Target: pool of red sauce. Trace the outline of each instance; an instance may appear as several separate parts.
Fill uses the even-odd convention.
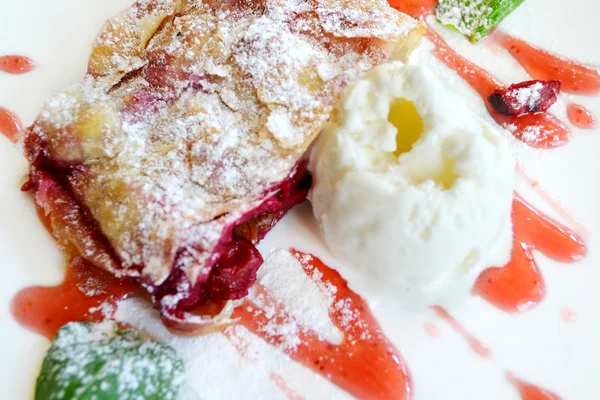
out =
[[[304,252],[294,251],[292,253],[300,260],[306,273],[314,278],[318,274],[322,283],[336,288],[333,303],[343,300],[349,302],[350,311],[357,317],[353,323],[344,325],[344,311],[331,309],[330,318],[344,335],[342,344],[333,344],[320,338],[312,331],[301,332],[299,345],[292,349],[284,350],[291,358],[324,377],[356,397],[366,399],[408,399],[411,395],[411,380],[407,369],[402,360],[399,352],[385,336],[366,303],[360,296],[352,291],[340,274],[327,266],[316,257],[310,256],[307,262]],[[234,312],[234,317],[240,319],[239,323],[271,345],[280,345],[284,338],[266,334],[263,328],[283,317],[281,314],[269,319],[262,313],[257,313],[258,307],[246,299],[244,304]]]
[[[120,280],[105,272],[95,267],[78,257],[74,257],[68,264],[64,281],[60,285],[50,287],[38,286],[25,288],[16,294],[11,301],[11,311],[16,320],[23,326],[29,330],[44,336],[52,341],[60,328],[67,323],[79,321],[98,322],[106,319],[106,315],[98,308],[103,305],[114,306],[119,301],[132,296],[142,294],[137,285],[130,281]]]
[[[104,305],[114,308],[118,301],[131,297],[137,296],[142,297],[147,293],[131,280],[121,280],[106,272],[95,267],[77,255],[76,250],[67,247],[64,252],[68,260],[66,267],[65,277],[61,283],[55,286],[38,286],[28,287],[20,291],[12,298],[10,306],[11,312],[18,323],[27,329],[53,340],[59,329],[66,323],[83,321],[90,322],[100,322],[113,315],[105,315],[99,307]],[[53,234],[53,227],[50,219],[41,208],[37,206],[36,210],[41,222],[49,233]]]
[[[394,8],[417,19],[423,19],[429,15],[435,14],[435,10],[438,0],[388,0],[389,5]]]
[[[585,129],[592,129],[596,127],[596,120],[594,115],[588,110],[584,106],[574,103],[570,103],[567,107],[567,114],[570,122],[574,125],[580,128]]]
[[[12,74],[24,74],[30,72],[36,68],[36,63],[31,59],[27,57],[16,55],[6,55],[4,56],[0,56],[0,71]]]
[[[406,14],[418,19],[422,19],[429,15],[434,14],[435,10],[438,0],[387,0],[390,6]]]
[[[14,141],[17,134],[21,131],[22,127],[22,123],[16,115],[10,111],[0,106],[0,134],[5,136],[12,141]]]
[[[543,278],[532,253],[535,249],[553,260],[568,263],[583,259],[587,253],[585,242],[574,232],[536,210],[518,195],[514,196],[512,215],[514,239],[511,259],[508,264],[503,267],[493,267],[486,270],[479,276],[473,289],[473,293],[480,296],[490,303],[503,310],[510,312],[524,311],[534,306],[542,300],[545,294],[545,287]]]

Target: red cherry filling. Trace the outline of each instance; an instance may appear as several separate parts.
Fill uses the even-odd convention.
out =
[[[305,200],[311,183],[311,178],[306,169],[306,160],[299,162],[287,178],[266,190],[264,203],[241,218],[224,232],[220,243],[212,250],[203,275],[198,278],[196,284],[192,285],[179,262],[175,264],[168,279],[158,286],[141,278],[137,278],[149,292],[159,308],[165,321],[182,321],[189,312],[201,315],[217,315],[228,300],[237,300],[244,297],[256,280],[256,274],[263,261],[262,256],[255,246],[291,208]],[[107,268],[106,263],[110,261],[110,269],[118,274],[123,267],[114,250],[72,191],[70,176],[85,166],[61,162],[49,157],[45,142],[31,131],[26,140],[26,149],[37,156],[32,164],[29,182],[23,185],[23,190],[36,190],[38,202],[52,220],[57,233],[63,233],[62,241],[69,242],[95,265]],[[182,259],[189,256],[186,249],[182,249],[177,259]],[[141,266],[133,266],[134,271],[141,270]],[[272,192],[279,192],[274,197]]]
[[[168,280],[151,292],[155,303],[159,304],[164,319],[184,319],[185,312],[193,312],[202,311],[203,315],[207,314],[215,315],[219,313],[226,301],[240,299],[246,296],[250,288],[256,280],[256,274],[263,261],[261,254],[252,243],[243,238],[235,238],[230,242],[224,245],[219,253],[219,261],[212,267],[208,279],[204,282],[199,282],[192,288],[187,277],[181,268],[174,269]]]
[[[228,244],[226,248],[218,262],[213,268],[206,284],[206,290],[211,300],[236,300],[245,297],[248,293],[248,289],[256,280],[256,274],[259,268],[263,264],[263,259],[259,251],[247,239],[236,239]]]
[[[526,114],[530,114],[547,111],[556,101],[561,88],[561,82],[554,80],[545,81],[537,80],[528,81],[514,84],[507,88],[495,90],[488,99],[489,103],[494,110],[501,114],[509,116],[518,116]]]
[[[236,300],[245,297],[256,280],[256,273],[264,261],[260,253],[253,244],[258,243],[291,208],[305,200],[312,180],[307,171],[307,161],[302,161],[291,175],[280,184],[279,193],[276,197],[268,201],[256,211],[255,216],[251,216],[233,228],[231,241],[223,244],[216,250],[218,261],[214,264],[206,281],[200,282],[190,289],[188,279],[180,268],[175,268],[168,280],[154,290],[153,295],[156,303],[161,305],[163,316],[171,316],[176,319],[181,319],[184,313],[201,310],[206,313],[207,306],[218,304],[228,300]],[[165,296],[180,296],[175,303],[161,301]],[[183,292],[181,288],[189,288]]]

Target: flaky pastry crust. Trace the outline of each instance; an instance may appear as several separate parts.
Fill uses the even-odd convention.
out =
[[[182,295],[168,298],[174,305],[198,284],[206,281],[221,254],[219,249],[232,238],[232,229],[259,211],[269,210],[284,181],[294,177],[306,151],[328,119],[343,88],[367,70],[392,58],[404,58],[420,39],[420,23],[390,8],[384,0],[139,0],[126,11],[107,22],[95,41],[84,81],[51,98],[25,137],[25,152],[32,165],[32,180],[38,191],[38,202],[57,215],[57,224],[67,226],[66,239],[76,246],[83,257],[119,276],[130,276],[142,281],[150,291],[167,281],[178,270],[183,271],[188,283],[179,283]],[[62,210],[47,188],[53,183],[62,194]]]

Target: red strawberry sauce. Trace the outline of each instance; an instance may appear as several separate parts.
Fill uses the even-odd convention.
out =
[[[6,55],[4,56],[0,56],[0,71],[12,74],[24,74],[30,72],[36,68],[36,64],[34,61],[27,57],[15,55]]]
[[[34,286],[24,289],[15,295],[11,303],[11,311],[17,321],[24,327],[51,340],[65,323],[78,321],[98,322],[110,317],[117,302],[131,296],[136,296],[142,294],[137,285],[130,281],[120,280],[106,272],[94,267],[79,257],[75,257],[68,264],[65,279],[61,284],[53,287]]]
[[[567,108],[567,114],[570,122],[574,125],[580,128],[585,129],[592,129],[596,127],[596,120],[593,114],[580,104],[570,103]]]
[[[19,119],[15,114],[8,110],[4,108],[0,107],[0,134],[2,134],[12,141],[14,141],[16,136],[22,129],[22,125]]]
[[[569,128],[551,113],[542,112],[514,117],[502,115],[490,106],[487,100],[495,91],[504,89],[504,85],[490,74],[454,52],[438,34],[428,27],[427,36],[435,46],[434,55],[449,67],[457,72],[484,100],[491,116],[501,125],[511,131],[516,138],[536,148],[551,148],[564,145],[570,138]],[[600,70],[541,49],[522,40],[498,30],[490,36],[511,54],[534,79],[560,81],[565,92],[583,95],[600,95]],[[435,14],[436,0],[389,0],[389,4],[400,11],[424,21],[427,16]],[[571,123],[580,127],[593,127],[595,122],[594,116],[586,112],[577,119],[579,112],[573,111],[571,106],[569,111]]]
[[[551,259],[562,262],[572,262],[583,259],[587,252],[586,246],[577,234],[536,210],[519,196],[515,195],[512,212],[514,239],[511,261],[503,267],[492,267],[483,272],[476,282],[473,293],[480,296],[500,309],[511,312],[524,311],[534,306],[543,299],[545,292],[545,287],[542,275],[533,255],[533,251],[537,250]]]
[[[529,383],[519,379],[512,372],[507,372],[506,376],[510,383],[512,383],[519,392],[522,400],[561,400],[561,397],[551,392]]]
[[[491,37],[508,51],[534,79],[543,80],[556,80],[561,81],[561,89],[565,92],[582,95],[596,95],[600,94],[600,70],[574,61],[544,50],[532,45],[521,39],[497,30]]]
[[[291,358],[328,379],[357,398],[370,399],[409,399],[411,395],[411,383],[408,371],[402,360],[400,353],[386,337],[363,299],[349,288],[347,283],[338,272],[328,267],[317,257],[293,250],[294,256],[300,261],[306,273],[313,277],[318,276],[322,284],[335,288],[333,305],[343,300],[348,306],[341,309],[331,308],[329,314],[332,321],[344,334],[343,343],[335,345],[318,337],[314,331],[300,333],[300,342],[296,348],[285,351]],[[283,339],[274,335],[267,335],[264,328],[277,320],[283,320],[283,307],[275,307],[277,315],[268,319],[264,313],[257,313],[258,307],[247,300],[244,305],[235,310],[234,316],[241,319],[239,323],[272,345],[279,345]],[[353,322],[347,324],[345,320],[349,314],[356,316]]]
[[[445,41],[436,33],[432,29],[428,29],[427,36],[435,45],[434,54],[437,58],[449,67],[457,72],[484,100],[490,114],[499,124],[507,129],[518,139],[535,148],[551,148],[561,146],[570,139],[570,131],[567,126],[552,114],[546,113],[527,114],[516,116],[508,116],[495,111],[487,101],[497,90],[505,89],[503,85],[494,77],[486,71],[459,55],[447,45]]]

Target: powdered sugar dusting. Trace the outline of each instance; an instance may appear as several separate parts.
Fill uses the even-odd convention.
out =
[[[191,399],[219,397],[217,393],[237,393],[226,384],[239,374],[245,375],[241,382],[246,382],[238,387],[249,391],[242,397],[249,398],[253,392],[260,396],[265,393],[272,393],[275,399],[281,392],[270,378],[272,374],[282,375],[286,382],[295,390],[305,394],[306,387],[293,384],[304,375],[312,382],[321,382],[325,394],[330,388],[329,384],[301,367],[283,353],[292,354],[303,339],[305,333],[316,333],[319,339],[335,345],[345,341],[352,343],[358,340],[370,339],[368,329],[356,329],[365,333],[363,337],[346,337],[331,321],[330,312],[342,314],[341,320],[336,322],[345,329],[361,323],[352,301],[343,297],[335,297],[336,288],[329,284],[323,284],[324,279],[316,268],[306,270],[301,262],[310,263],[313,257],[307,254],[297,257],[286,250],[275,250],[267,258],[259,273],[258,282],[245,304],[239,307],[246,307],[257,317],[266,317],[267,321],[260,333],[267,339],[278,339],[273,341],[258,338],[244,327],[236,325],[227,328],[222,332],[191,338],[178,337],[170,334],[161,322],[157,313],[146,303],[140,300],[127,300],[119,304],[115,317],[119,321],[128,323],[160,340],[165,341],[176,349],[183,358],[188,376],[189,391]],[[332,398],[341,394],[337,391],[331,391]],[[217,377],[229,376],[227,382]]]
[[[102,281],[97,278],[93,277],[88,277],[85,282],[77,286],[77,289],[86,295],[86,296],[91,297],[102,294],[106,292],[106,284]]]
[[[116,314],[117,320],[128,323],[173,347],[184,361],[187,378],[187,399],[194,400],[220,398],[264,398],[267,393],[269,399],[287,399],[286,395],[271,378],[274,373],[282,377],[289,387],[302,394],[307,392],[307,388],[313,389],[321,395],[331,399],[349,399],[349,396],[324,379],[291,360],[279,349],[269,345],[240,325],[229,328],[224,331],[196,337],[181,337],[171,334],[163,325],[158,314],[149,304],[139,300],[128,300],[120,304]]]
[[[470,1],[450,0],[444,0],[439,3],[437,9],[437,17],[442,24],[453,26],[462,33],[468,35],[472,35],[482,24],[486,28],[490,28],[486,25],[490,22],[488,15],[494,10],[489,6],[490,0],[474,0]]]
[[[313,255],[306,253],[299,254],[299,261],[312,279],[320,288],[325,293],[332,299],[336,299],[334,303],[330,305],[330,312],[335,311],[340,316],[336,322],[340,328],[346,332],[353,331],[360,332],[360,337],[355,337],[351,334],[347,333],[344,339],[353,342],[360,340],[372,339],[360,316],[355,304],[348,298],[336,296],[337,292],[337,288],[330,283],[324,281],[322,273],[312,265]]]
[[[105,320],[109,320],[113,318],[116,308],[113,304],[106,302],[102,302],[99,306],[90,308],[88,312],[90,315],[98,312],[102,314],[102,315]]]
[[[290,339],[288,345],[293,347],[297,340],[298,329],[307,329],[316,332],[319,337],[335,344],[342,340],[343,335],[333,324],[329,316],[329,310],[333,305],[333,298],[329,290],[323,287],[320,281],[306,275],[299,261],[286,250],[275,250],[267,259],[258,273],[258,283],[278,302],[282,305],[282,309],[289,317],[284,325],[273,322],[268,329],[273,329],[272,334],[283,333]],[[249,298],[258,305],[265,304],[264,296],[260,293]],[[266,306],[264,311],[268,318],[272,318],[275,311]]]
[[[547,127],[540,125],[528,125],[523,127],[519,127],[514,124],[508,123],[501,125],[506,129],[512,133],[522,141],[531,146],[535,146],[544,143],[553,142],[558,143],[561,141],[561,137],[556,132],[551,130]]]
[[[540,103],[541,99],[541,91],[544,86],[541,82],[537,82],[530,86],[526,87],[522,87],[515,90],[514,95],[516,99],[519,104],[526,105],[530,109],[534,109],[536,105]]]
[[[344,85],[371,67],[387,60],[399,43],[420,26],[414,20],[389,8],[385,0],[266,0],[258,2],[139,0],[127,11],[107,23],[95,43],[85,81],[50,100],[29,134],[41,138],[28,152],[32,163],[39,153],[62,165],[81,165],[67,175],[71,187],[106,236],[123,267],[125,275],[139,275],[156,285],[165,281],[175,267],[183,268],[192,285],[205,280],[216,260],[216,249],[237,222],[276,194],[269,189],[288,176],[328,118],[332,108]]]
[[[113,398],[127,399],[142,398],[181,399],[181,389],[184,385],[183,365],[171,348],[158,343],[146,340],[131,330],[120,331],[112,321],[99,324],[70,323],[61,328],[44,362],[37,386],[37,390],[50,398],[59,399],[86,398]]]

